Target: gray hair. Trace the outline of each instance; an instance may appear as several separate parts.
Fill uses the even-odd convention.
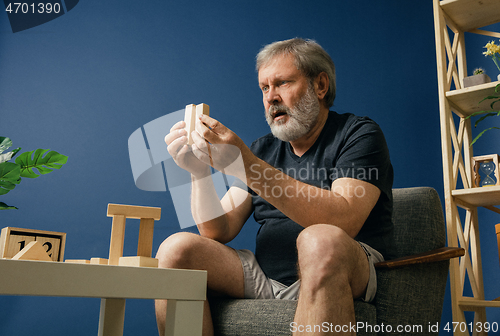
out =
[[[325,72],[328,76],[329,80],[329,88],[324,98],[327,107],[332,107],[336,94],[336,82],[335,67],[331,58],[325,50],[316,42],[312,40],[307,40],[298,38],[288,40],[275,42],[268,45],[261,49],[256,58],[256,70],[259,72],[260,68],[277,56],[291,54],[295,59],[295,63],[298,69],[312,82],[321,72]]]

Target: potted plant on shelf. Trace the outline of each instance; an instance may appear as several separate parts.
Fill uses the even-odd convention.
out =
[[[500,110],[495,110],[495,104],[500,102],[500,84],[497,84],[495,88],[495,95],[490,95],[482,99],[478,104],[479,104],[487,100],[493,100],[490,105],[491,110],[475,112],[465,118],[466,119],[472,118],[472,117],[481,115],[481,117],[475,122],[474,127],[476,127],[482,121],[489,117],[496,116],[500,116]],[[486,132],[492,129],[500,129],[499,127],[491,127],[484,130],[477,135],[472,142],[471,146]]]
[[[491,78],[487,75],[485,73],[483,69],[482,68],[479,68],[475,69],[472,76],[465,77],[463,80],[464,88],[473,86],[477,85],[491,82]]]
[[[39,149],[32,151],[23,153],[16,158],[15,163],[9,162],[22,148],[18,148],[6,153],[1,154],[6,150],[12,146],[12,141],[6,137],[0,137],[0,195],[4,195],[11,191],[21,182],[21,178],[35,178],[49,173],[55,169],[60,169],[67,161],[68,157],[48,149]],[[17,209],[16,207],[8,205],[0,201],[0,210]],[[38,173],[33,170],[37,169]]]
[[[492,42],[488,42],[485,46],[486,50],[483,54],[492,58],[493,61],[497,67],[500,72],[500,46],[496,45],[494,41],[490,41]],[[497,81],[498,79],[500,82],[500,73],[497,77]]]

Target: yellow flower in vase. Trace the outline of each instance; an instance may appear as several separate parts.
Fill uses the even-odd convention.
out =
[[[500,72],[500,45],[496,45],[494,41],[491,41],[486,44],[484,48],[486,48],[486,51],[482,53],[486,56],[490,56],[495,64],[499,70]]]

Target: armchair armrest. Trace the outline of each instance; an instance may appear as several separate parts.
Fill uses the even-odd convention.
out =
[[[380,262],[375,264],[375,268],[385,268],[387,269],[400,267],[409,265],[448,260],[452,258],[463,256],[465,254],[465,250],[463,248],[453,247],[443,247],[434,250],[418,254],[408,256],[391,260]]]

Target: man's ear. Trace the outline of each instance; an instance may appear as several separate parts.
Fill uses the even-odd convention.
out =
[[[325,72],[321,72],[316,78],[314,82],[314,86],[317,97],[321,100],[324,99],[325,96],[328,91],[329,87],[329,80],[328,76]]]

